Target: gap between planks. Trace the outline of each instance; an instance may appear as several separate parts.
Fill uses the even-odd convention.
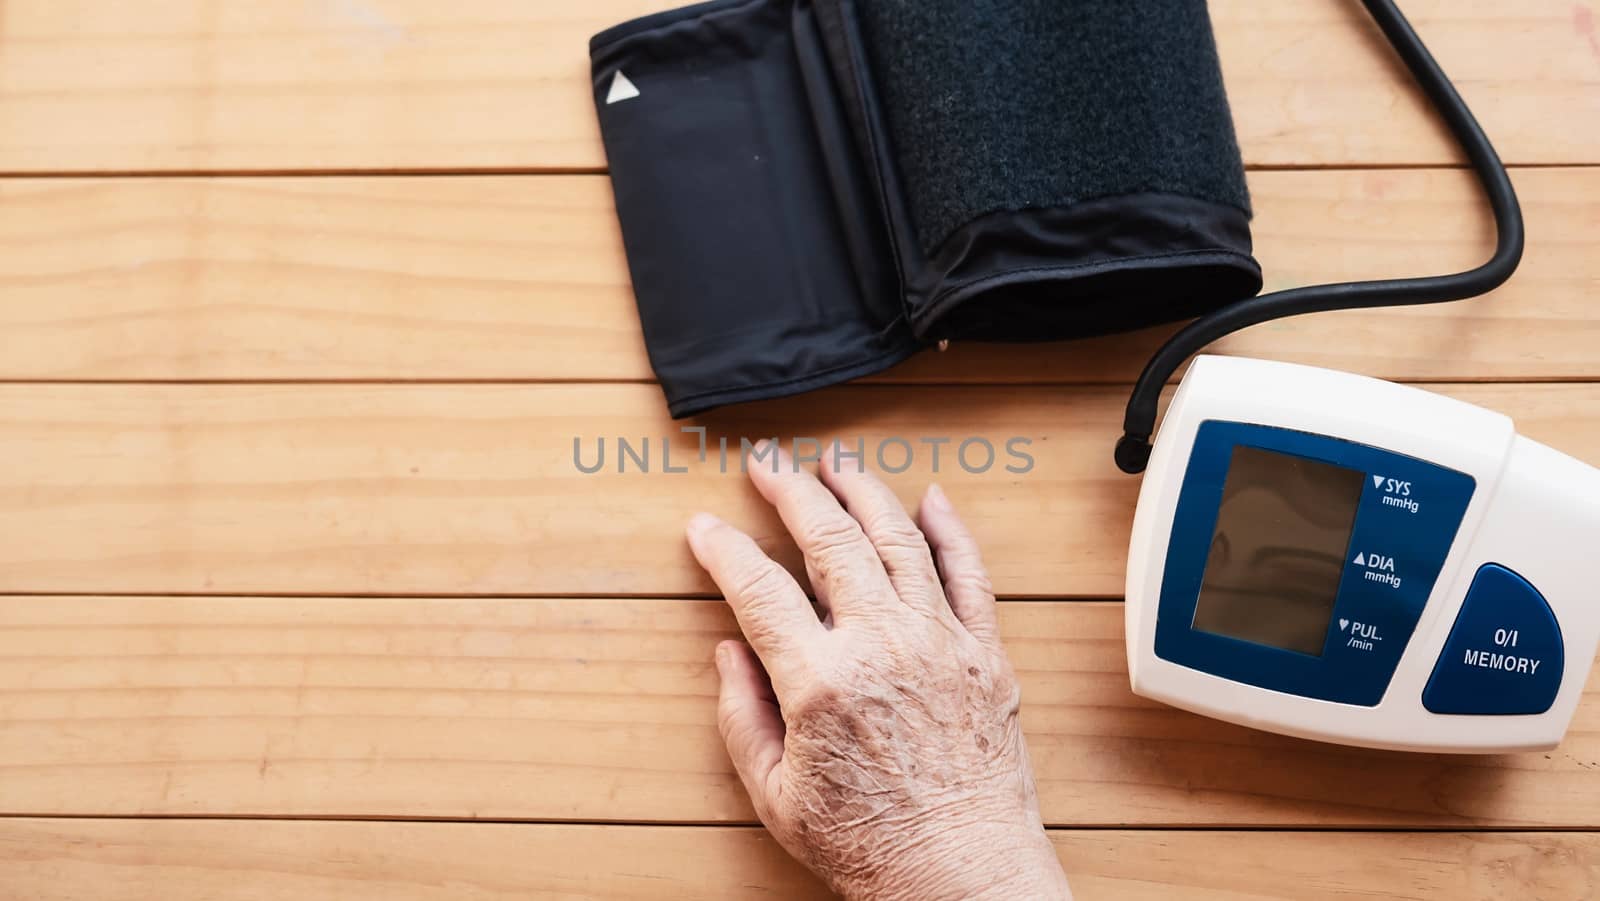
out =
[[[499,378],[306,378],[299,377],[263,378],[164,379],[160,378],[13,378],[0,378],[0,385],[83,386],[416,386],[536,386],[654,385],[656,380],[641,378],[545,378],[533,377]],[[1125,388],[1131,391],[1135,383],[1123,380],[1102,381],[1082,378],[1037,379],[1022,383],[955,381],[925,381],[909,382],[869,381],[869,376],[830,386],[832,388],[866,385],[903,390],[936,389],[966,389],[989,386],[1008,387]],[[1414,377],[1387,380],[1401,384],[1430,385],[1582,385],[1600,383],[1600,376],[1551,376],[1473,377],[1452,376],[1448,377]],[[1181,376],[1175,375],[1168,383],[1175,384]],[[827,389],[816,389],[796,397]]]
[[[630,829],[717,830],[765,830],[765,826],[754,820],[699,821],[638,819],[620,820],[580,818],[429,817],[413,815],[225,814],[203,814],[39,813],[0,811],[0,821],[51,821],[197,823],[212,822],[245,823],[412,824],[435,825],[533,827],[585,827]],[[1600,835],[1600,831],[1588,826],[1503,826],[1485,825],[1391,826],[1379,825],[1363,826],[1304,824],[1200,824],[1173,822],[1120,824],[1046,825],[1044,831],[1054,834],[1093,833],[1184,833],[1205,834],[1230,833],[1362,835],[1366,834],[1429,835],[1471,834],[1476,835]]]
[[[420,177],[482,177],[501,176],[528,177],[605,176],[610,171],[602,167],[487,167],[334,168],[289,168],[143,169],[115,170],[78,169],[43,171],[13,170],[0,171],[0,179],[13,180],[256,178]],[[1467,170],[1471,167],[1462,162],[1422,162],[1362,163],[1330,164],[1252,164],[1245,167],[1245,172],[1353,172]],[[1547,161],[1507,164],[1507,170],[1570,169],[1600,168],[1600,161]]]

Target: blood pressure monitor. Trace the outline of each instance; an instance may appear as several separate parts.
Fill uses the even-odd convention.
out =
[[[1474,753],[1551,748],[1561,740],[1581,695],[1600,632],[1600,471],[1516,434],[1508,417],[1433,393],[1345,373],[1259,360],[1198,357],[1180,386],[1155,441],[1135,518],[1127,578],[1126,632],[1132,687],[1140,695],[1231,722],[1300,737],[1378,748]]]

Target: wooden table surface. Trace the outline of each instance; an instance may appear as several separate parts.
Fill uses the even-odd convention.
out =
[[[820,888],[758,829],[715,733],[711,649],[734,625],[682,544],[680,525],[696,508],[719,510],[793,560],[774,519],[740,478],[692,460],[693,436],[672,439],[687,475],[577,472],[573,439],[677,435],[647,368],[603,167],[587,73],[587,36],[664,0],[147,0],[4,0],[0,16],[0,898],[15,899],[814,898]],[[928,355],[866,383],[706,417],[712,435],[1032,437],[1037,466],[1029,476],[939,476],[984,543],[997,582],[1047,822],[1082,899],[1574,899],[1600,896],[1600,697],[1581,705],[1566,742],[1552,753],[1460,758],[1384,754],[1298,742],[1206,720],[1134,698],[1127,688],[1118,597],[1136,482],[1109,465],[1127,386],[1159,333],[1078,344]],[[1521,273],[1493,296],[1448,307],[1329,315],[1274,324],[1228,340],[1224,349],[1408,380],[1511,413],[1530,436],[1600,465],[1600,9],[1592,0],[1405,0],[1409,12],[1514,169],[1531,240]],[[1255,233],[1270,287],[1447,270],[1485,258],[1493,238],[1470,175],[1354,0],[1211,0],[1257,212]],[[926,456],[893,484],[909,500],[932,478]]]

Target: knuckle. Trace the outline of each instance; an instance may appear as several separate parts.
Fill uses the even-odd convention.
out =
[[[1020,681],[1012,665],[1005,658],[1000,658],[993,667],[993,673],[992,677],[996,686],[1008,693],[1020,692]]]
[[[874,544],[882,551],[904,554],[925,554],[928,547],[923,533],[914,525],[903,517],[898,517],[891,514],[880,514],[867,523],[867,531],[872,536]]]
[[[791,631],[795,622],[794,616],[786,607],[791,604],[801,604],[802,600],[788,598],[789,592],[798,590],[788,572],[775,563],[768,561],[764,565],[754,567],[738,581],[738,591],[732,597],[744,637],[753,647],[782,652],[794,637]]]
[[[979,569],[983,567],[981,555],[977,546],[972,540],[968,539],[958,542],[946,541],[941,549],[941,554],[953,567]]]
[[[994,597],[992,580],[984,569],[964,569],[947,577],[945,581],[946,588],[950,593],[964,597],[988,600]]]
[[[806,528],[802,537],[805,548],[821,564],[836,562],[858,550],[866,540],[861,527],[853,520],[846,517],[828,517],[819,520]]]
[[[846,691],[836,685],[826,682],[814,682],[798,693],[791,703],[786,703],[786,709],[790,711],[795,721],[801,724],[835,718],[851,710],[853,705]]]
[[[782,654],[791,646],[785,641],[788,634],[781,620],[764,615],[766,608],[755,608],[741,618],[741,628],[748,642],[753,646]]]
[[[1002,658],[991,670],[991,696],[1005,709],[1013,712],[1020,709],[1022,685],[1012,666]]]
[[[736,571],[732,580],[733,593],[745,603],[752,606],[761,606],[773,604],[782,596],[789,578],[788,573],[771,560],[748,561]]]

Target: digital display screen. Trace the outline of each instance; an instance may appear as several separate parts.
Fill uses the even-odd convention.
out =
[[[1192,624],[1193,629],[1320,657],[1333,613],[1366,474],[1348,468],[1253,447],[1237,446],[1233,451]]]

